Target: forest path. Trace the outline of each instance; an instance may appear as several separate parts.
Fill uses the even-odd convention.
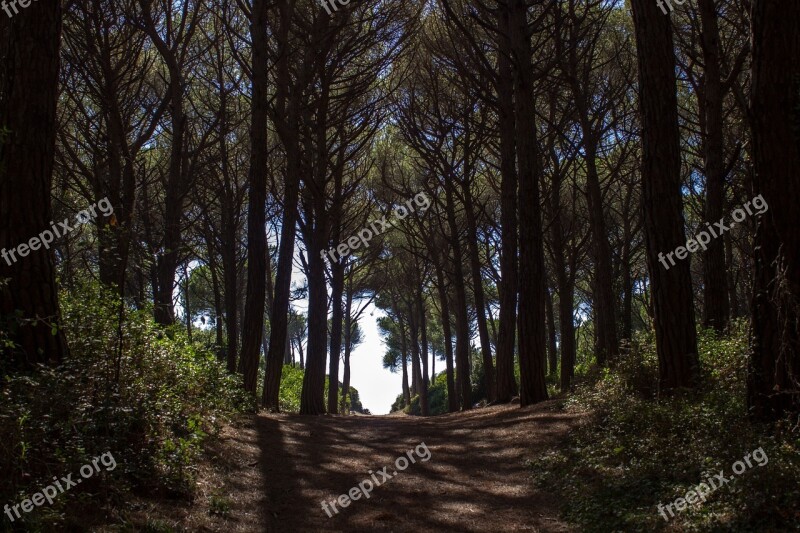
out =
[[[555,447],[581,417],[561,411],[553,401],[531,407],[498,406],[424,419],[405,416],[302,417],[294,415],[261,415],[253,417],[245,425],[224,434],[220,453],[228,464],[226,495],[232,503],[228,520],[214,520],[220,531],[304,532],[309,531],[433,531],[484,532],[515,531],[571,531],[558,517],[558,501],[535,486],[525,462]],[[382,484],[373,489],[368,500],[363,497],[343,508],[337,503],[338,512],[328,518],[321,501],[330,502],[371,477],[370,470]],[[429,461],[423,446],[413,455],[416,462],[397,473],[396,460],[424,442],[430,452]],[[384,481],[377,472],[384,468],[392,478]]]

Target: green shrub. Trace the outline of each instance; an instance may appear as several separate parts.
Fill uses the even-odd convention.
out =
[[[303,377],[306,371],[298,366],[287,365],[283,365],[283,370],[281,374],[281,388],[278,394],[279,405],[282,413],[300,413],[300,399],[303,393]],[[328,376],[325,376],[325,386],[324,405],[328,406],[328,387],[329,385]]]
[[[448,400],[446,380],[446,372],[442,372],[434,377],[428,389],[428,402],[430,415],[440,415],[448,412]],[[419,394],[411,398],[411,405],[402,410],[406,413],[413,416],[422,416]],[[400,395],[395,403],[392,407],[392,411],[399,410],[399,406],[402,405],[402,395]]]
[[[586,531],[646,531],[668,527],[680,531],[771,531],[797,529],[796,505],[800,498],[800,428],[788,422],[769,428],[748,421],[744,402],[747,340],[747,324],[738,322],[730,336],[719,337],[712,331],[700,331],[699,349],[703,373],[702,387],[695,393],[668,398],[656,398],[657,362],[652,335],[638,335],[613,371],[603,373],[598,381],[584,384],[567,403],[567,409],[591,413],[590,421],[576,431],[564,448],[550,452],[532,464],[539,484],[555,491],[566,504],[563,515]],[[721,470],[730,475],[733,463],[761,446],[770,460],[765,466],[749,469],[733,482],[714,492],[705,503],[691,506],[666,523],[655,506],[670,503]]]
[[[42,368],[24,374],[0,367],[0,435],[1,501],[16,502],[51,482],[53,476],[74,473],[94,457],[111,451],[119,467],[59,496],[52,507],[43,508],[24,517],[28,527],[48,527],[62,520],[61,510],[69,522],[70,516],[79,516],[93,497],[111,497],[128,489],[171,496],[190,496],[194,486],[194,467],[203,438],[216,432],[227,417],[253,407],[234,376],[229,376],[213,354],[188,342],[182,329],[165,331],[156,326],[149,312],[125,309],[123,324],[119,327],[119,300],[96,285],[89,283],[61,296],[63,327],[71,349],[60,368]]]

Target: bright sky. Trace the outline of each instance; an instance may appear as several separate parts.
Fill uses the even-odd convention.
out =
[[[399,370],[396,374],[383,368],[382,362],[386,347],[380,335],[376,321],[385,314],[371,304],[361,316],[359,324],[364,334],[364,341],[351,355],[351,385],[358,390],[363,407],[373,414],[389,414],[392,405],[402,390],[402,374]],[[296,264],[291,283],[299,285],[306,279]],[[293,301],[292,306],[297,310],[307,314],[307,300]],[[175,298],[177,311],[182,314],[184,309],[180,306],[179,292],[180,288],[176,283]],[[438,373],[445,368],[445,362],[438,362]],[[202,324],[199,320],[194,325],[199,328],[211,326]],[[341,363],[339,381],[342,381],[343,367]],[[432,362],[429,358],[429,372]],[[326,369],[330,367],[326,361]]]
[[[362,316],[359,324],[364,333],[364,343],[357,347],[351,356],[351,385],[359,391],[361,401],[363,406],[373,414],[388,414],[392,404],[402,391],[402,376],[400,372],[394,374],[383,368],[382,361],[386,348],[379,333],[376,321],[383,313],[370,305]]]
[[[376,321],[384,314],[371,304],[362,315],[359,322],[364,334],[364,341],[351,355],[351,386],[358,390],[363,407],[373,414],[388,414],[394,401],[402,392],[402,373],[399,371],[395,374],[383,368],[382,362],[386,347],[381,338]],[[292,282],[299,285],[304,282],[304,274],[295,266]],[[307,313],[307,300],[292,302],[293,307],[299,311]],[[342,380],[343,367],[341,363],[339,381]],[[440,367],[438,371],[444,370],[444,362],[439,362]],[[326,369],[330,367],[326,361]]]

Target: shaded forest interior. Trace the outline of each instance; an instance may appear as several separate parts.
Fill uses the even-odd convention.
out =
[[[800,521],[800,190],[800,3],[774,0],[352,0],[206,0],[13,0],[0,13],[0,501],[8,531],[129,529],[122,530],[370,530],[396,518],[397,530],[479,531],[492,527],[487,508],[499,505],[496,527],[515,529],[534,519],[539,530],[796,530]],[[431,463],[405,474],[384,509],[360,502],[328,522],[315,500],[322,485],[361,479],[361,471],[421,442],[434,435]],[[390,417],[373,417],[351,371],[370,357],[399,379]],[[691,488],[744,457],[769,457],[735,479],[737,488],[690,501]],[[454,487],[481,479],[481,438],[492,448],[514,494],[504,500],[497,476],[463,494]],[[427,482],[425,511],[404,516],[399,504],[415,491],[413,475]],[[46,499],[51,477],[79,471],[83,485]],[[323,449],[327,438],[341,448],[363,445],[357,462],[338,461]],[[308,469],[313,460],[330,464],[330,478]],[[266,494],[264,515],[244,510]],[[243,474],[239,453],[262,470]],[[299,448],[269,453],[291,439]],[[304,505],[287,508],[292,492]],[[94,459],[95,476],[82,475]],[[236,485],[235,471],[251,482]]]

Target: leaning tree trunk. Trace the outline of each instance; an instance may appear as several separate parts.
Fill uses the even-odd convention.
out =
[[[300,182],[299,125],[299,98],[302,92],[297,85],[293,86],[288,62],[289,54],[289,27],[291,23],[293,6],[286,0],[282,0],[277,3],[280,14],[280,26],[278,41],[281,52],[277,70],[277,85],[275,98],[278,106],[279,129],[286,154],[286,170],[284,180],[284,206],[275,283],[275,292],[270,317],[270,347],[266,359],[266,368],[264,381],[263,400],[264,407],[273,411],[279,411],[279,398],[283,356],[282,350],[288,335],[288,319],[298,208]],[[298,80],[298,85],[304,80]]]
[[[681,164],[679,142],[675,65],[671,22],[652,0],[632,0],[638,54],[643,154],[642,180],[644,224],[659,366],[659,384],[662,391],[684,387],[695,387],[699,370],[691,278],[688,259],[679,261],[668,269],[659,262],[659,254],[668,254],[685,244],[680,168]]]
[[[52,251],[31,248],[26,257],[16,256],[16,261],[7,260],[5,254],[49,228],[52,219],[51,192],[55,147],[59,62],[62,16],[61,3],[55,0],[40,0],[36,7],[22,10],[11,19],[0,16],[0,56],[4,57],[0,73],[0,218],[0,245],[3,255],[0,265],[0,279],[11,278],[10,283],[0,289],[3,317],[21,311],[20,318],[31,323],[23,324],[11,337],[17,348],[3,350],[4,355],[11,355],[16,365],[30,368],[34,364],[59,364],[67,350],[66,339],[59,326],[59,308]]]
[[[797,22],[800,18],[800,3],[771,0],[753,0],[752,31],[753,54],[751,99],[753,136],[754,188],[770,208],[760,219],[755,242],[755,271],[752,322],[753,341],[748,380],[748,403],[754,416],[763,420],[772,420],[800,409],[800,274],[800,212],[796,205],[800,192],[800,64],[796,61],[800,54],[800,34],[797,30]]]

